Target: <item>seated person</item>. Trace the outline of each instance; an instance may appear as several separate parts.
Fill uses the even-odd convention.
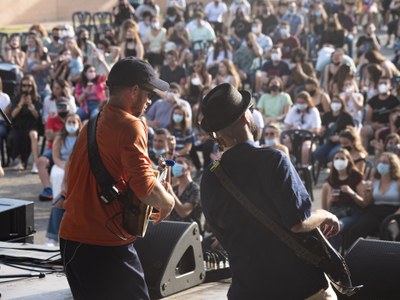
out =
[[[305,83],[305,91],[307,91],[310,95],[315,106],[318,110],[321,116],[323,116],[326,112],[330,111],[330,102],[331,102],[330,98],[328,94],[322,90],[317,79],[315,78],[308,78]]]
[[[366,151],[362,145],[360,136],[356,129],[352,126],[348,126],[347,128],[340,132],[339,137],[339,141],[342,148],[348,150],[354,163],[359,171],[364,174],[366,166],[366,159],[368,155],[367,151]]]
[[[265,124],[268,124],[276,122],[282,122],[286,116],[292,104],[292,101],[289,95],[284,90],[283,82],[280,77],[272,77],[269,81],[267,87],[267,92],[260,97],[258,101],[257,108],[263,116]]]
[[[296,97],[295,105],[290,109],[284,121],[285,126],[285,130],[294,129],[298,129],[307,130],[317,135],[318,135],[321,128],[321,118],[319,113],[317,109],[312,102],[311,96],[306,92],[304,91],[299,93]],[[302,153],[301,164],[308,164],[309,160],[309,155],[311,148],[311,141],[304,141],[302,148]],[[285,141],[285,144],[291,149],[290,141]]]
[[[168,128],[170,132],[175,138],[176,142],[175,151],[175,156],[183,156],[188,155],[191,149],[194,142],[194,137],[192,131],[190,127],[192,120],[188,118],[186,111],[182,106],[176,105],[173,110],[170,122]]]
[[[52,190],[55,196],[55,202],[61,194],[63,181],[65,170],[65,165],[73,149],[80,131],[82,127],[82,123],[79,116],[76,114],[71,114],[66,117],[64,126],[56,136],[52,148],[54,164],[52,168],[51,167],[50,181],[52,185]],[[64,210],[63,208],[59,208],[54,201],[51,212],[48,225],[46,236],[48,238],[47,245],[52,245],[56,246],[58,243],[58,235],[59,227]]]
[[[387,217],[393,214],[400,214],[400,160],[396,154],[385,152],[379,158],[372,184],[366,186],[366,200],[372,203],[354,225],[349,229],[347,243],[346,247],[350,247],[358,238],[374,235],[379,232],[381,222]]]
[[[374,141],[373,145],[375,149],[375,161],[377,161],[382,153],[383,152],[387,152],[394,153],[399,156],[400,152],[400,136],[396,133],[392,133],[388,135],[387,135],[384,141],[380,140],[378,141]]]
[[[50,180],[49,171],[53,165],[52,150],[53,141],[55,138],[57,133],[64,127],[65,119],[68,114],[70,109],[69,104],[69,100],[66,98],[61,98],[57,102],[57,116],[49,117],[46,123],[45,133],[46,139],[48,143],[48,149],[39,157],[37,166],[40,180],[43,187],[43,191],[39,195],[39,201],[51,201],[53,198],[53,193]]]
[[[171,135],[167,129],[163,128],[155,129],[151,143],[152,147],[149,149],[149,157],[151,160],[153,167],[158,166],[160,159],[174,159],[174,154],[176,143],[175,137]]]
[[[389,126],[389,117],[391,110],[397,108],[400,103],[399,99],[391,93],[391,82],[389,78],[385,77],[381,77],[379,80],[378,89],[378,95],[371,98],[368,102],[367,107],[367,111],[364,125],[361,130],[361,136],[364,146],[367,150],[369,141],[375,133],[375,138],[377,138],[380,132],[388,128]]]
[[[353,120],[350,114],[346,112],[345,106],[344,99],[337,95],[332,97],[332,101],[330,105],[331,111],[325,113],[322,117],[322,126],[319,135],[324,139],[324,143],[316,149],[316,150],[313,154],[314,156],[321,164],[326,165],[327,162],[332,160],[333,156],[340,147],[339,138],[339,133],[348,126],[354,126]]]
[[[278,126],[273,124],[270,124],[265,127],[265,131],[264,135],[263,144],[262,146],[269,147],[279,150],[283,152],[289,157],[289,152],[288,148],[280,143],[280,131]]]
[[[198,184],[192,180],[191,174],[192,168],[192,163],[189,157],[185,156],[177,156],[175,165],[172,168],[172,176],[176,178],[178,181],[177,185],[173,186],[170,185],[168,190],[173,196],[175,200],[175,204],[174,209],[169,218],[174,221],[195,222],[199,225],[200,232],[203,232],[204,228],[204,221],[202,221],[202,212],[200,200],[200,189]]]
[[[342,245],[345,234],[352,224],[354,224],[362,214],[362,208],[366,207],[368,204],[364,199],[364,186],[362,181],[363,176],[356,167],[349,153],[346,149],[339,149],[336,153],[333,158],[329,176],[327,182],[323,184],[322,191],[322,208],[331,212],[338,217],[340,224],[340,230],[339,234],[329,240],[338,251]]]
[[[167,128],[171,119],[173,110],[176,105],[180,105],[185,108],[185,109],[190,119],[192,115],[192,111],[189,103],[185,100],[181,99],[181,95],[182,93],[180,85],[176,83],[171,83],[168,92],[156,91],[161,98],[154,102],[152,106],[147,110],[146,117],[148,125],[154,128]]]

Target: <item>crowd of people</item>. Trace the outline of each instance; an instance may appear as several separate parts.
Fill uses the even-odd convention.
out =
[[[74,30],[67,25],[56,26],[48,33],[41,24],[33,24],[26,35],[11,34],[2,53],[2,62],[15,65],[18,75],[18,82],[10,100],[0,80],[0,106],[13,122],[10,128],[0,115],[0,139],[6,139],[12,169],[25,171],[32,156],[31,173],[38,173],[43,189],[38,198],[44,202],[58,197],[65,163],[72,149],[83,123],[103,109],[109,97],[107,77],[112,66],[121,59],[131,56],[148,61],[161,79],[171,84],[167,91],[155,90],[152,94],[153,103],[142,118],[148,125],[149,143],[148,152],[153,164],[157,166],[160,157],[173,158],[177,162],[172,171],[174,178],[175,219],[198,222],[203,232],[204,226],[201,215],[199,180],[203,170],[211,161],[220,157],[218,146],[198,125],[201,119],[201,100],[215,86],[225,83],[251,92],[253,104],[252,109],[256,127],[253,137],[260,147],[271,147],[283,151],[289,158],[293,158],[291,141],[280,139],[281,132],[287,130],[303,130],[311,132],[315,142],[304,141],[301,164],[313,164],[330,170],[329,178],[323,186],[322,206],[337,215],[341,222],[341,235],[333,243],[339,247],[348,248],[358,237],[377,234],[381,221],[391,214],[400,212],[399,191],[400,107],[400,79],[399,1],[313,0],[236,0],[231,3],[219,0],[188,3],[184,0],[168,1],[164,12],[154,0],[134,1],[119,0],[113,10],[115,24],[104,25],[94,37],[88,27],[82,26]],[[393,49],[393,60],[381,54],[383,46]],[[388,43],[382,46],[377,29],[388,35]],[[47,145],[39,152],[39,140],[42,135]],[[49,237],[56,240],[57,236],[52,232]],[[0,164],[0,176],[4,173]]]

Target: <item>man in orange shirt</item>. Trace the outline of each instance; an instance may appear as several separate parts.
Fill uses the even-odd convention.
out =
[[[66,200],[58,205],[64,205],[65,211],[60,229],[60,248],[68,281],[75,299],[149,299],[148,292],[140,262],[132,243],[136,237],[127,233],[122,226],[121,203],[116,200],[107,204],[98,197],[101,190],[91,170],[88,157],[88,125],[82,129],[70,159],[65,181]],[[150,94],[156,89],[166,91],[169,84],[157,78],[150,65],[140,60],[129,57],[117,62],[110,72],[107,82],[111,98],[101,113],[97,122],[96,139],[100,156],[105,167],[114,179],[124,179],[130,188],[141,201],[159,209],[159,214],[154,223],[160,222],[170,214],[174,205],[174,199],[155,178],[147,151],[147,127],[139,118],[150,103]]]

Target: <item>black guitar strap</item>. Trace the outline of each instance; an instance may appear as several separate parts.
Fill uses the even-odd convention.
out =
[[[97,122],[101,113],[100,111],[96,117],[91,118],[88,123],[87,139],[88,147],[88,155],[90,167],[93,174],[97,182],[101,189],[99,196],[105,203],[109,203],[120,196],[119,192],[115,185],[116,181],[109,173],[104,165],[100,156],[96,139],[96,134]]]

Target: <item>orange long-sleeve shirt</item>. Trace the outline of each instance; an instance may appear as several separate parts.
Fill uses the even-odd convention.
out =
[[[98,196],[100,189],[90,168],[88,157],[87,134],[87,125],[85,125],[80,135],[70,159],[70,164],[67,181],[68,189],[65,204],[65,211],[60,229],[60,238],[94,245],[115,246],[122,245],[132,242],[135,238],[124,231],[121,225],[122,219],[119,213],[122,209],[118,200],[106,205]],[[96,133],[96,137],[100,155],[104,165],[114,179],[124,178],[138,197],[147,196],[154,187],[156,179],[147,154],[147,128],[141,120],[116,107],[107,104],[99,117]],[[126,241],[117,236],[125,236]]]

